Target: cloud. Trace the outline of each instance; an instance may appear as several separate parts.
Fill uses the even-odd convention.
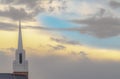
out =
[[[37,6],[38,3],[37,2],[42,0],[18,0],[16,1],[14,0],[14,4],[25,5],[30,8]]]
[[[113,8],[120,8],[120,2],[118,1],[113,0],[109,2],[109,5]]]
[[[59,38],[61,39],[57,38],[54,38],[53,37],[49,38],[53,41],[54,41],[58,43],[65,44],[78,45],[80,45],[80,43],[76,41],[71,41],[64,38],[63,39]]]
[[[27,19],[25,20],[31,20],[32,19],[32,15],[26,12],[25,9],[21,8],[22,9],[18,9],[14,7],[9,7],[9,9],[4,11],[1,11],[0,9],[0,16],[3,17],[10,18],[14,20],[19,20],[19,19],[23,20]]]
[[[6,54],[6,52],[2,50],[0,50],[0,62],[2,63],[0,64],[0,73],[11,72],[12,70],[11,68],[12,68],[11,66],[13,65],[10,64],[12,63],[12,57]],[[7,66],[9,66],[8,68]],[[6,68],[5,68],[6,65]],[[3,61],[5,61],[3,62]],[[7,69],[6,69],[7,68]]]
[[[33,6],[34,8],[36,6],[37,2],[38,1],[42,1],[40,0],[1,0],[2,5],[3,4],[7,4],[18,5],[26,5],[28,8]]]
[[[78,52],[72,51],[71,54],[72,55],[76,57],[77,57],[81,58],[79,59],[85,62],[90,60],[89,59],[87,56],[88,54],[86,52],[82,51]]]
[[[14,0],[0,0],[0,3],[3,4],[3,3],[6,4],[12,3]]]
[[[81,44],[78,42],[64,38],[57,38],[53,37],[48,40],[47,39],[49,34],[45,34],[41,33],[41,35],[34,34],[32,35],[33,32],[29,31],[30,32],[26,32],[25,40],[27,45],[36,48],[36,49],[31,49],[31,51],[26,54],[31,54],[32,51],[32,55],[30,56],[26,55],[29,57],[27,58],[29,61],[29,68],[30,72],[29,75],[31,79],[40,79],[38,78],[45,79],[90,79],[119,79],[120,77],[119,72],[120,74],[120,66],[119,62],[111,62],[114,61],[119,61],[120,59],[119,50],[116,55],[116,53],[110,50],[102,50],[104,51],[94,49],[92,48],[88,49],[80,46]],[[111,27],[114,26],[115,25],[119,25],[119,19],[108,17],[104,17],[100,18],[91,18],[83,20],[76,20],[76,24],[77,23],[88,25],[81,28],[75,28],[63,29],[61,30],[78,31],[82,33],[85,33],[96,36],[102,38],[110,37],[116,35],[116,34],[113,35],[106,33],[104,29],[109,29],[112,31],[114,31],[111,29],[117,28],[117,27]],[[0,60],[1,64],[0,68],[1,68],[0,72],[12,72],[12,64],[11,66],[12,60],[10,59],[15,58],[4,54],[4,52],[1,54],[0,52]],[[29,8],[31,7],[31,9],[35,8],[33,12],[33,15],[35,12],[35,16],[41,11],[39,10],[44,10],[40,12],[42,12],[45,10],[44,8],[40,9],[40,7],[32,7],[32,6],[36,4],[36,0],[26,0],[20,0],[24,2],[15,3],[18,4],[22,5],[23,4],[29,6]],[[68,48],[67,49],[67,50],[60,51],[62,54],[67,53],[67,55],[61,56],[55,55],[56,53],[56,51],[54,55],[50,55],[51,53],[46,46],[42,49],[40,48],[43,48],[38,45],[37,47],[38,42],[43,44],[43,46],[49,43],[50,44],[52,44],[51,47],[52,48],[56,50],[60,50]],[[15,30],[17,27],[14,25],[9,24],[0,22],[0,26],[1,25],[0,29],[4,30],[8,29],[9,30]],[[75,51],[74,55],[75,54],[84,57],[81,59],[77,59],[79,60],[75,61],[72,60],[71,51]],[[21,16],[21,19],[28,20],[31,16],[31,14],[27,14],[28,11],[25,11],[29,9],[27,7],[27,9],[22,8],[25,13],[25,17]],[[19,19],[20,18],[15,15],[18,18],[16,18],[12,16],[7,16],[5,15],[2,17],[11,18],[15,20]],[[39,54],[45,53],[44,52],[43,50],[47,51],[47,54],[50,53],[48,57],[48,55],[42,56],[37,54]],[[49,11],[53,13],[54,7],[49,7]],[[93,61],[84,61],[87,57]],[[105,11],[102,9],[100,14],[103,15]],[[41,28],[39,29],[45,29],[49,30],[50,28],[39,27]],[[14,50],[16,49],[12,48],[7,49],[11,51],[16,51]],[[17,9],[16,7],[12,7],[16,11],[22,9]],[[78,52],[81,50],[85,50],[85,52]],[[101,35],[100,29],[104,33]],[[8,46],[9,40],[7,43],[6,41],[6,46]],[[6,3],[12,3],[11,0],[9,0],[10,1]],[[8,10],[4,11],[0,11],[6,13],[7,11]],[[107,60],[112,61],[110,62],[106,62]],[[39,53],[38,51],[36,52],[37,48],[38,50],[39,48]],[[96,60],[100,60],[103,62],[100,62]],[[107,26],[103,27],[105,25],[103,24],[107,25]],[[102,26],[100,26],[100,22],[101,24]],[[34,27],[37,29],[38,27]],[[31,39],[31,35],[33,39]],[[112,26],[110,27],[111,28],[108,27],[109,26]],[[13,43],[10,44],[14,44],[14,41]],[[27,1],[29,2],[27,3],[26,1]],[[99,24],[100,27],[98,27]],[[105,34],[105,36],[102,35]],[[96,61],[98,62],[94,62],[94,61]],[[113,23],[112,25],[110,24]],[[11,26],[9,27],[6,26]],[[55,41],[55,46],[54,44]],[[57,41],[57,46],[56,44]],[[79,45],[78,47],[76,46]],[[42,0],[44,1],[46,0]],[[117,24],[116,22],[117,20]],[[95,28],[95,32],[94,30]],[[69,57],[68,55],[69,53]],[[3,61],[4,59],[4,63]]]
[[[64,8],[66,1],[62,0],[1,0],[1,3],[6,4],[11,3],[11,4],[16,6],[21,5],[25,5],[26,7],[24,8],[31,10],[31,8],[34,12],[32,13],[36,12],[39,12],[40,14],[40,11],[46,11],[50,12],[64,10],[65,6]]]
[[[12,31],[17,29],[16,25],[14,24],[4,22],[0,22],[0,30],[3,30]]]
[[[80,55],[82,55],[84,57],[88,56],[87,55],[84,51],[80,51]]]
[[[17,49],[12,47],[7,49],[7,50],[11,52],[15,52],[16,50]]]
[[[47,13],[49,13],[50,14],[58,12],[58,13],[62,10],[64,10],[65,2],[64,0],[0,0],[0,6],[2,6],[2,9],[0,9],[0,17],[6,19],[6,20],[10,19],[14,21],[21,19],[21,20],[33,22],[35,21],[38,22],[34,19],[38,16],[38,14],[44,13],[42,12]],[[13,25],[9,23],[11,25],[7,25],[9,26]],[[2,23],[3,21],[0,22]],[[1,25],[3,24],[0,24],[0,26]],[[4,8],[6,9],[3,9]]]
[[[85,25],[84,27],[70,28],[64,28],[66,29],[62,28],[58,29],[53,28],[39,27],[33,27],[37,29],[38,28],[44,30],[53,30],[57,31],[55,30],[60,31],[74,31],[72,32],[77,31],[79,31],[81,33],[90,35],[100,38],[107,38],[115,36],[119,36],[119,32],[120,34],[119,30],[120,30],[119,26],[120,22],[119,24],[120,20],[118,16],[118,18],[116,18],[116,14],[115,16],[112,11],[110,11],[105,8],[99,8],[99,10],[95,15],[88,18],[80,19],[80,20],[78,19],[73,21],[73,22],[78,24]]]
[[[55,45],[57,46],[47,45],[50,47],[54,49],[55,50],[64,50],[66,47],[62,45]]]
[[[90,62],[85,62],[82,60],[73,61],[69,60],[69,58],[63,56],[59,56],[51,55],[53,56],[38,57],[40,56],[33,57],[33,56],[29,58],[31,62],[29,63],[30,67],[30,74],[31,78],[38,79],[38,78],[49,79],[81,79],[79,78],[86,79],[102,79],[100,78],[105,79],[119,79],[120,75],[119,76],[120,71],[119,66],[120,64],[117,62],[96,62],[88,61]]]
[[[47,79],[81,79],[79,78],[86,79],[115,79],[119,79],[120,75],[119,76],[120,70],[119,68],[120,64],[119,62],[106,61],[98,62],[100,61],[95,62],[90,60],[88,61],[84,61],[84,59],[80,60],[79,59],[75,61],[70,59],[72,59],[72,57],[67,56],[63,56],[53,55],[45,56],[31,55],[30,57],[30,53],[27,53],[27,58],[29,62],[29,78],[34,79],[40,79],[38,78]],[[12,68],[13,57],[14,53],[12,53],[12,56],[6,55],[5,55],[4,51],[2,54],[0,51],[0,61],[1,63],[0,68],[1,68],[0,72],[11,72],[13,71]],[[3,61],[4,59],[4,63]]]
[[[101,38],[106,38],[115,36],[119,36],[120,32],[120,19],[119,18],[111,17],[102,17],[98,18],[90,18],[83,20],[74,20],[73,22],[80,24],[84,24],[87,25],[78,29],[76,29],[76,31],[80,31],[80,33],[91,35]]]

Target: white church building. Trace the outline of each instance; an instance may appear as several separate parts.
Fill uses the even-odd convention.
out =
[[[13,73],[0,73],[0,79],[28,79],[28,61],[26,59],[25,50],[23,49],[22,36],[21,25],[21,21],[19,21],[19,27],[18,40],[18,47],[16,51],[14,63],[13,61]]]

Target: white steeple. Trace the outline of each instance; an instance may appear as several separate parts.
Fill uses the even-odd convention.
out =
[[[19,33],[18,37],[19,35],[18,40],[18,50],[23,50],[23,47],[22,38],[21,25],[21,21],[19,19]]]
[[[18,39],[18,49],[16,51],[15,59],[13,63],[13,67],[14,73],[28,73],[28,61],[24,58],[27,58],[25,56],[25,52],[23,48],[22,37],[21,25],[21,21],[19,21],[19,26]]]

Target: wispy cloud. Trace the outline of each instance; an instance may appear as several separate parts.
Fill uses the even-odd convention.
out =
[[[0,22],[0,30],[4,30],[11,31],[18,29],[17,28],[15,24],[8,23]]]
[[[59,38],[61,39],[57,38],[51,38],[51,40],[59,43],[66,44],[77,45],[81,45],[80,42],[67,40],[66,38],[61,38],[63,39]]]
[[[105,38],[109,37],[118,36],[120,35],[120,25],[119,27],[120,23],[120,19],[119,18],[109,17],[104,17],[100,18],[96,19],[98,18],[91,18],[84,20],[75,20],[73,21],[80,24],[84,24],[87,25],[81,28],[77,29],[76,30],[76,31],[80,31],[80,33],[91,35],[101,38]]]
[[[109,3],[110,6],[115,9],[120,8],[120,2],[116,0],[111,0]]]

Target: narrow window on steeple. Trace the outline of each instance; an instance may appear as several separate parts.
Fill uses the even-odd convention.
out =
[[[19,56],[19,63],[22,64],[22,53],[20,53]]]

